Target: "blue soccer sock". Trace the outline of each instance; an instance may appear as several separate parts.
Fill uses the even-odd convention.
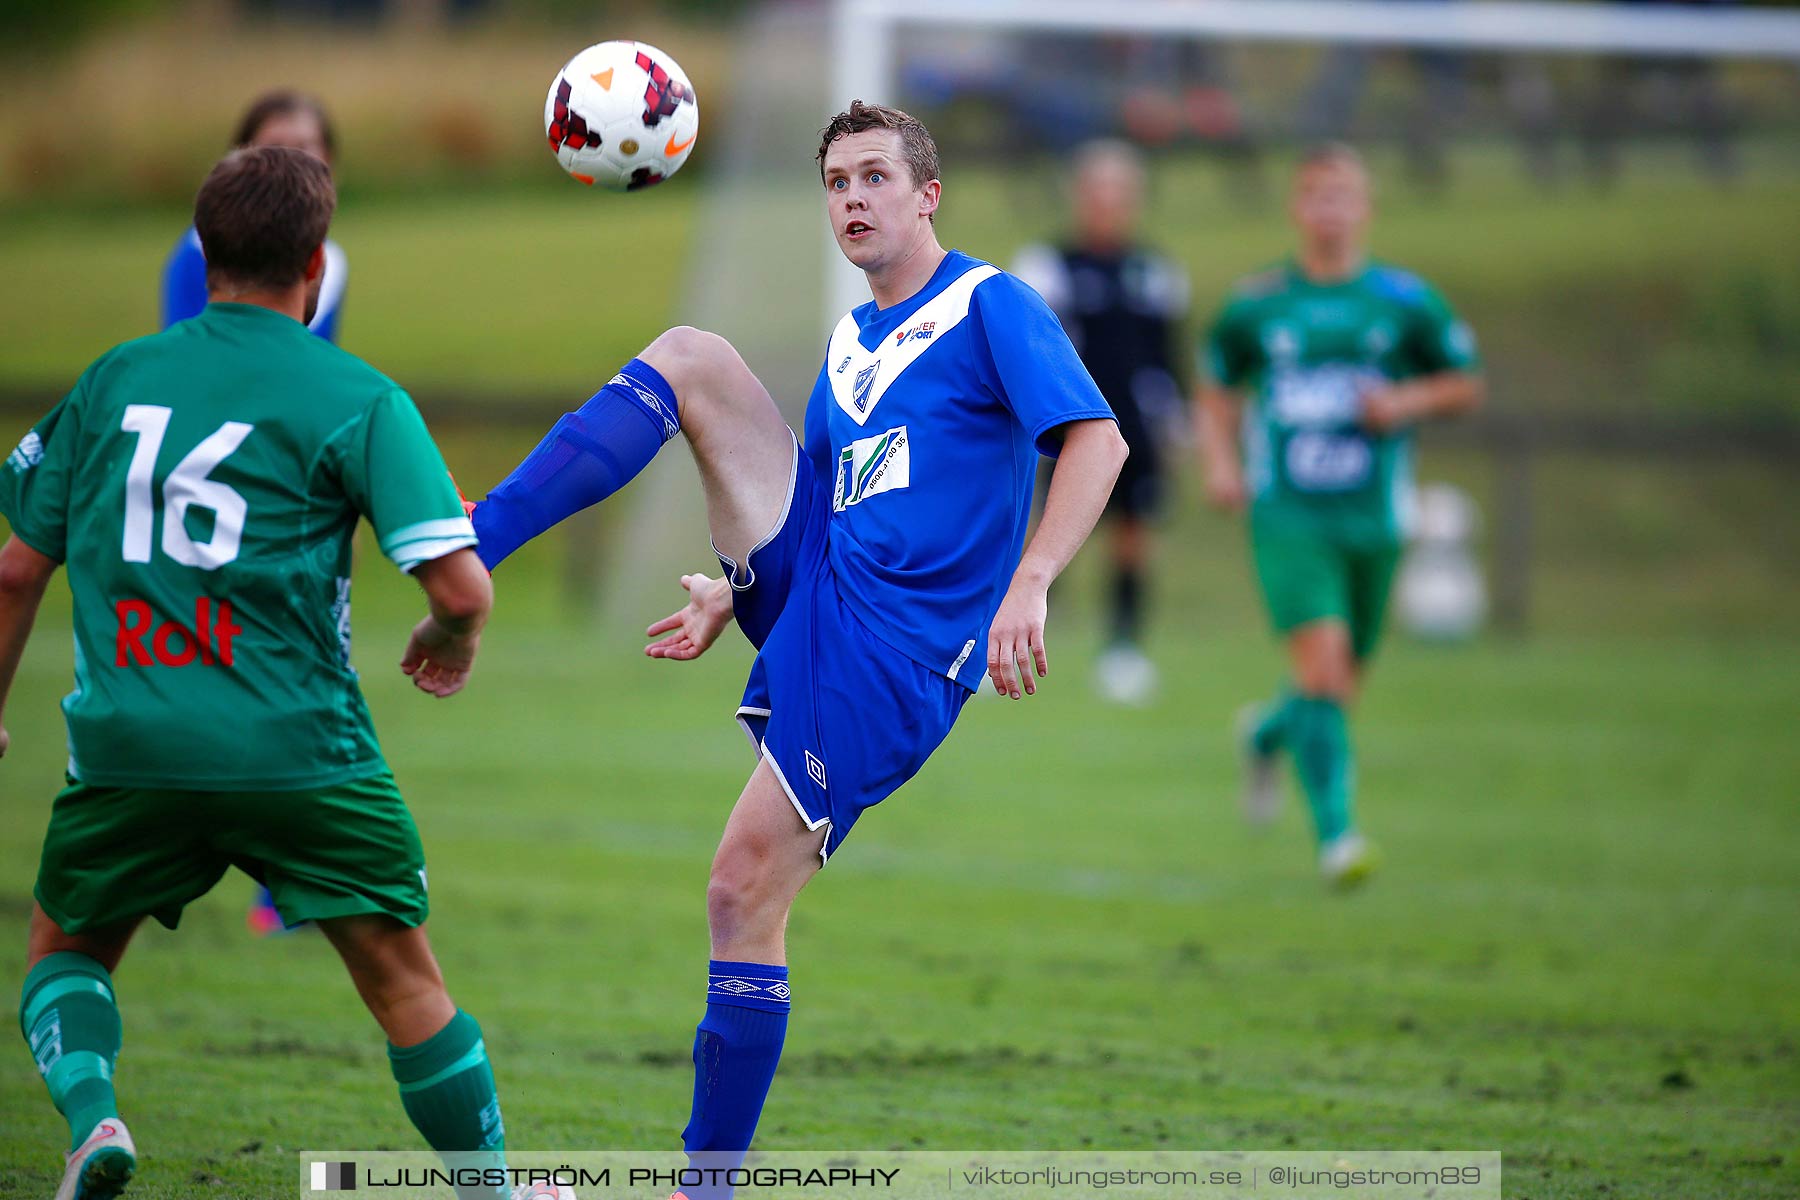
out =
[[[640,473],[663,445],[680,431],[678,405],[673,389],[655,368],[635,358],[576,412],[565,414],[518,467],[477,505],[471,517],[479,540],[478,554],[490,571],[522,545],[573,514],[607,499]]]
[[[692,1168],[705,1172],[726,1170],[740,1166],[749,1148],[778,1063],[785,1036],[790,1004],[787,966],[713,960],[710,964],[706,1014],[698,1027],[693,1049],[695,1077],[692,1111],[682,1139]],[[703,1173],[699,1185],[686,1184],[680,1189],[691,1200],[728,1200],[733,1189]]]
[[[452,1169],[503,1167],[505,1163],[504,1130],[496,1086],[479,1023],[460,1009],[442,1030],[418,1045],[406,1047],[388,1046],[390,1064],[406,1113],[428,1143]],[[504,1200],[510,1190],[503,1187],[458,1187],[459,1200]]]

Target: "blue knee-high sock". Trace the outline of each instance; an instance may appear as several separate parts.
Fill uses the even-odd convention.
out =
[[[691,1200],[727,1200],[733,1192],[729,1186],[714,1182],[710,1172],[738,1167],[747,1153],[777,1066],[785,1036],[790,1002],[787,966],[713,960],[710,964],[706,1014],[698,1027],[693,1049],[695,1080],[691,1117],[682,1135],[691,1168],[701,1172],[699,1184],[685,1184],[681,1190]]]
[[[520,546],[577,512],[607,499],[643,470],[663,445],[680,431],[678,405],[673,389],[655,368],[635,358],[576,412],[565,414],[519,466],[477,505],[471,517],[479,540],[478,554],[490,571]]]

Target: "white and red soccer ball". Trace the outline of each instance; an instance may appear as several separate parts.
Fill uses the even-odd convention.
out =
[[[550,146],[564,170],[580,182],[613,190],[635,190],[658,183],[678,170],[692,152],[698,132],[698,105],[693,87],[674,59],[655,47],[635,41],[607,41],[586,48],[572,58],[552,81],[545,105],[545,131]]]

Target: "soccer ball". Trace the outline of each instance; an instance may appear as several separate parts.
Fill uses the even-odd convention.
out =
[[[637,190],[660,182],[677,171],[691,153],[697,137],[698,107],[694,89],[677,63],[663,51],[638,41],[607,41],[583,49],[560,70],[551,84],[545,103],[545,131],[550,146],[562,168],[580,182],[613,190]]]

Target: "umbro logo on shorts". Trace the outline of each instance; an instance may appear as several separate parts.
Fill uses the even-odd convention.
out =
[[[823,790],[827,790],[826,772],[823,763],[809,751],[805,751],[804,755],[808,776]]]

